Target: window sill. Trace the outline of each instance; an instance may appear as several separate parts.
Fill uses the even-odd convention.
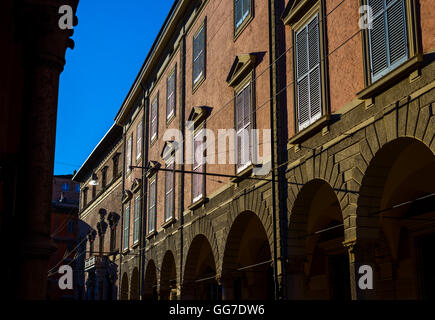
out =
[[[166,118],[166,126],[170,126],[169,125],[175,118],[175,112],[175,111],[171,113],[173,114],[168,115],[170,116]]]
[[[204,69],[202,76],[201,74],[201,76],[195,84],[194,85],[192,81],[192,85],[193,84],[192,90],[192,94],[194,94],[202,84],[205,80],[205,74],[204,76],[205,71]]]
[[[151,232],[146,236],[146,240],[147,238],[148,240],[155,236],[157,233],[155,230]]]
[[[204,195],[203,197],[197,200],[188,207],[188,210],[192,211],[200,207],[204,204],[208,202],[208,197],[207,199]]]
[[[150,139],[150,147],[152,147],[155,143],[157,140],[158,135],[157,137],[157,135],[155,136],[154,137]]]
[[[139,245],[139,241],[136,242],[132,245],[132,249],[134,249],[138,247]]]
[[[176,219],[173,217],[171,218],[162,225],[162,228],[166,228],[173,224],[174,222],[175,224]]]
[[[423,55],[419,54],[409,59],[401,65],[383,77],[367,87],[358,93],[357,94],[357,99],[367,99],[372,97],[382,91],[391,86],[402,78],[403,76],[411,71],[413,71],[421,64],[423,60]]]
[[[251,162],[251,164],[241,171],[237,173],[236,174],[237,177],[233,178],[230,179],[231,182],[236,184],[243,180],[244,179],[251,176],[254,166]]]
[[[142,155],[140,155],[140,156],[136,158],[136,165],[138,165],[140,163],[142,159]]]
[[[318,120],[289,139],[288,144],[289,145],[299,144],[309,138],[315,134],[323,128],[328,125],[331,119],[331,115],[327,114],[318,119]]]

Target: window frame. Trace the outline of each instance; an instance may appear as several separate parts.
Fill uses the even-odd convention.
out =
[[[142,156],[143,147],[142,144],[143,125],[143,121],[141,120],[140,120],[137,125],[136,128],[136,162],[137,164],[140,160]]]
[[[205,129],[205,121],[203,121],[196,127],[198,128],[194,128],[193,139],[193,146],[192,150],[193,154],[192,171],[194,171],[198,168],[202,166],[202,172],[206,172],[206,163],[202,164],[197,164],[199,165],[195,167],[195,139],[200,133],[202,129]],[[193,188],[194,184],[194,176],[197,174],[192,174],[191,181],[191,199],[192,199],[191,203],[193,204],[200,201],[200,200],[205,198],[205,187],[206,182],[205,175],[200,175],[202,176],[201,183],[201,193],[199,193],[195,198],[194,196],[194,192]],[[204,143],[206,139],[204,135],[203,139],[203,143]]]
[[[329,93],[328,88],[327,65],[325,61],[327,56],[326,49],[326,31],[323,21],[325,21],[325,9],[323,0],[318,0],[309,7],[304,9],[306,11],[296,16],[301,16],[301,18],[293,22],[286,18],[286,23],[290,24],[292,31],[292,65],[294,66],[292,71],[293,83],[294,126],[296,134],[310,130],[311,128],[315,128],[317,123],[320,123],[322,119],[330,114],[329,103],[328,99]],[[299,97],[298,92],[297,69],[296,34],[304,28],[314,19],[317,14],[318,16],[319,53],[320,85],[320,89],[321,111],[320,116],[302,128],[299,127],[299,106],[298,101]]]
[[[192,37],[192,92],[193,94],[206,78],[206,74],[207,50],[207,35],[206,18],[204,18],[204,20]],[[195,78],[194,77],[194,69],[196,59],[195,58],[195,54],[194,50],[195,46],[195,40],[201,32],[203,29],[204,33],[204,44],[202,52],[203,54],[203,69],[200,75]]]
[[[177,100],[176,102],[177,96],[176,92],[177,90],[177,66],[175,65],[173,69],[169,72],[169,74],[166,79],[166,119],[167,125],[176,115],[176,106]],[[174,86],[172,94],[174,103],[173,102],[173,107],[171,111],[168,113],[168,103],[169,97],[170,99],[168,88],[169,90],[169,80],[173,75]]]
[[[175,174],[171,172],[172,176],[172,180],[171,183],[172,187],[171,191],[167,191],[167,185],[169,173],[167,170],[165,173],[165,204],[164,219],[164,223],[166,223],[174,219],[175,213]],[[167,213],[167,209],[168,211],[167,204],[167,199],[169,192],[171,193],[172,197],[172,199],[170,199],[172,203],[172,211],[168,217]],[[174,170],[175,168],[175,157],[173,154],[168,160],[166,163],[166,169],[168,169],[171,165],[174,166]]]
[[[68,182],[64,182],[63,184],[62,182],[62,191],[65,192],[69,192],[70,190],[70,186]],[[66,187],[66,188],[63,187],[67,186]]]
[[[133,161],[133,133],[131,133],[127,139],[126,148],[126,171],[127,175],[132,171],[130,168],[131,165],[132,167]]]
[[[240,167],[238,165],[238,147],[239,149],[238,140],[238,134],[241,129],[238,129],[237,125],[237,117],[238,113],[237,99],[238,95],[242,93],[246,88],[250,86],[250,121],[249,125],[252,130],[256,128],[256,112],[255,93],[256,89],[255,84],[255,75],[254,70],[251,70],[245,78],[240,81],[234,88],[234,127],[236,134],[234,144],[235,148],[234,152],[236,161],[235,168],[235,174],[237,175],[243,173],[245,170],[253,165],[253,158],[255,154],[255,148],[256,144],[253,140],[253,135],[249,132],[249,142],[252,146],[252,151],[250,159],[247,163]],[[247,128],[245,124],[243,129]]]
[[[159,120],[158,122],[159,116],[159,93],[158,91],[156,95],[154,98],[151,103],[150,108],[150,145],[151,145],[157,140],[158,136],[158,128]],[[156,104],[155,103],[156,108],[155,116],[153,119],[152,115],[154,101]],[[152,131],[153,125],[153,121],[155,121],[155,126],[156,128],[155,133],[154,135]]]
[[[129,241],[130,235],[130,213],[131,215],[130,208],[130,203],[129,203],[125,205],[124,210],[124,216],[123,235],[123,240],[122,247],[124,252],[128,250],[130,245]],[[128,222],[126,218],[128,217],[128,218]],[[127,210],[128,212],[128,216],[127,215]]]
[[[134,202],[134,214],[133,233],[133,245],[135,245],[139,242],[140,234],[140,218],[142,205],[141,200],[142,199],[141,195],[139,195],[135,197]]]
[[[249,6],[249,10],[242,18],[239,22],[236,19],[237,12],[236,3],[238,1],[244,1],[242,0],[233,0],[233,33],[234,41],[236,40],[245,29],[252,20],[254,17],[254,11],[255,7],[254,4],[254,0],[248,0]]]
[[[147,234],[150,235],[156,232],[157,209],[157,174],[154,174],[153,176],[149,178],[149,184],[148,188],[149,192],[148,199],[148,206],[147,225]],[[151,198],[152,194],[151,189],[151,185],[154,184],[155,191],[154,192],[154,204],[152,208]],[[153,210],[153,224],[151,227],[151,210]]]
[[[410,81],[412,81],[412,74],[421,64],[423,60],[422,50],[419,44],[421,35],[420,35],[416,10],[416,1],[412,0],[403,0],[404,2],[407,43],[408,57],[407,59],[378,78],[374,82],[371,77],[371,61],[369,33],[369,29],[362,29],[362,51],[364,67],[364,82],[365,88],[356,94],[358,99],[370,99],[379,92],[387,88],[395,83],[400,79],[402,75],[410,75]],[[369,4],[368,0],[361,0],[361,5],[367,5]]]

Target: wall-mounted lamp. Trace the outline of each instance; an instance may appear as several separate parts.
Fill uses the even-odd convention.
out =
[[[95,186],[98,185],[98,177],[94,172],[92,175],[92,178],[90,182],[89,181],[89,185]]]

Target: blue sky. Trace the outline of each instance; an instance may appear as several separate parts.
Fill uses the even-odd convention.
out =
[[[67,49],[65,68],[60,78],[56,141],[55,164],[54,174],[69,174],[80,167],[112,124],[115,116],[126,96],[174,1],[170,0],[151,1],[147,0],[128,0],[124,1],[106,0],[80,0],[77,12],[79,23],[74,29],[74,36],[75,46],[74,50]]]

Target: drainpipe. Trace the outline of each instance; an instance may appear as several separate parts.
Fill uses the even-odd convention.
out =
[[[273,253],[274,287],[275,285],[274,296],[275,300],[278,300],[280,296],[279,290],[278,273],[278,266],[277,261],[278,257],[277,250],[277,225],[276,221],[277,199],[276,187],[275,158],[275,149],[276,135],[274,122],[275,120],[275,110],[276,102],[275,91],[274,89],[276,84],[273,71],[274,67],[275,49],[275,41],[274,37],[275,31],[275,0],[268,0],[269,22],[269,60],[271,69],[269,73],[270,83],[270,95],[271,99],[270,108],[270,121],[272,137],[271,150],[271,154],[272,180],[271,184],[272,188],[272,208],[273,230]]]

